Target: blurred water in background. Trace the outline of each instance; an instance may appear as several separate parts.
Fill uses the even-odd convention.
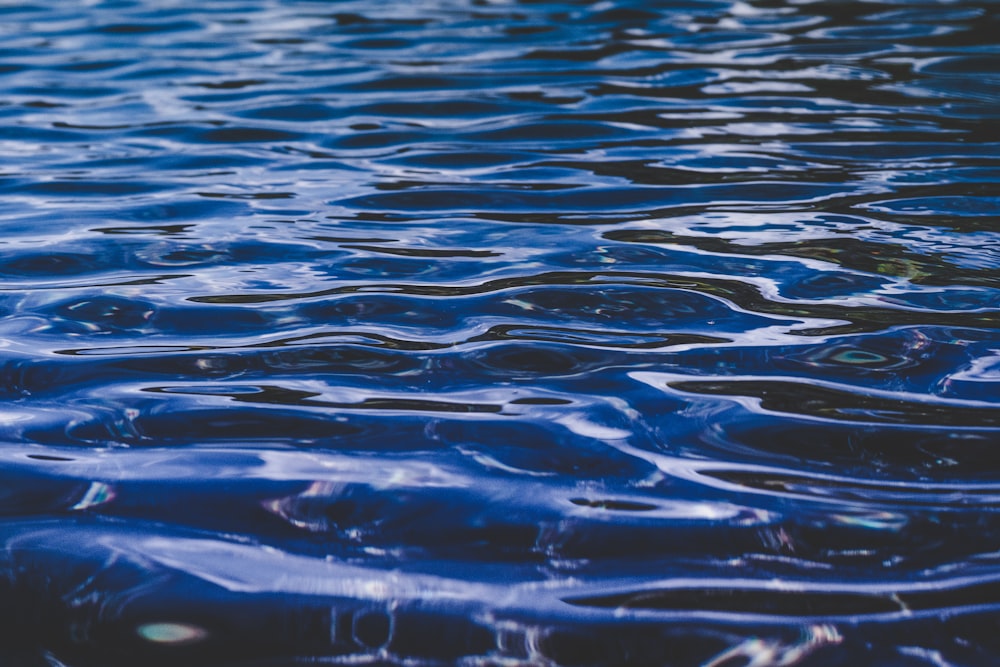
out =
[[[0,620],[0,663],[17,667],[384,665],[995,665],[1000,658],[1000,7],[995,1],[490,1],[68,0],[0,3]]]

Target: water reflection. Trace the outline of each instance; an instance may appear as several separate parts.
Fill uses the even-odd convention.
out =
[[[225,0],[203,5],[126,0],[0,6],[0,147],[6,159],[0,169],[0,434],[0,663],[21,667],[151,665],[278,667],[301,664],[801,665],[988,665],[1000,654],[996,631],[998,323],[997,11],[984,2],[568,1],[420,0],[410,3]]]

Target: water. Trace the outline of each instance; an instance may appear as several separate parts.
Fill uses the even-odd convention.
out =
[[[0,540],[0,664],[18,667],[280,667],[311,664],[469,665],[886,665],[994,665],[1000,658],[1000,317],[1000,6],[995,2],[412,0],[408,2],[233,0],[81,0],[36,4],[0,3],[0,392]]]

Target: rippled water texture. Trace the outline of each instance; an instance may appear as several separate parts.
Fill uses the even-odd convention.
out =
[[[983,666],[1000,662],[1000,3],[990,2],[428,0],[319,2],[263,0],[73,0],[37,4],[0,2],[0,541],[0,664],[18,667],[286,667],[310,664],[450,665]]]

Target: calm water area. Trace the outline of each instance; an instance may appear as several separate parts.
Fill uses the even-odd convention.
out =
[[[59,0],[0,0],[0,667],[296,667],[309,665],[801,667],[981,667],[1000,665],[1000,5],[995,0]]]

